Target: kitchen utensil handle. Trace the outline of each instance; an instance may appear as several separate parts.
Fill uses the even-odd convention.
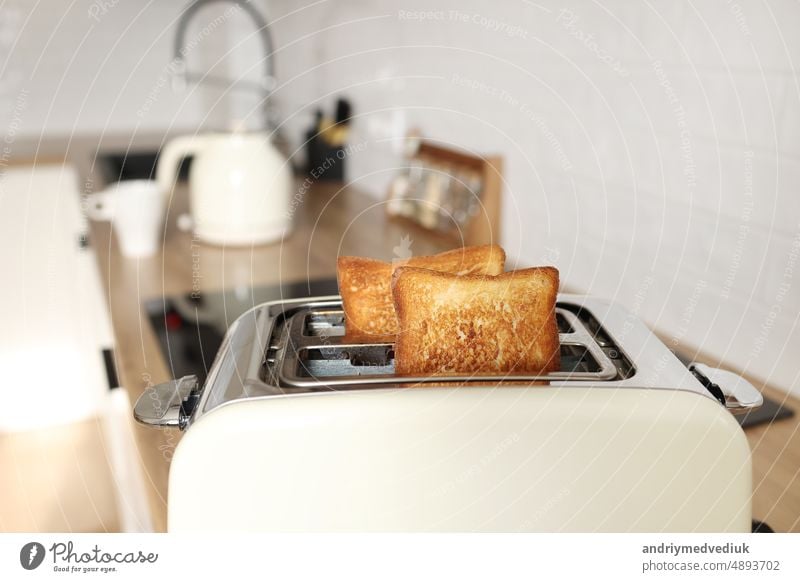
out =
[[[700,381],[704,380],[714,387],[721,391],[725,398],[725,407],[736,415],[757,409],[763,404],[763,398],[759,391],[749,382],[737,374],[729,371],[713,367],[700,363],[693,363],[689,365],[689,370],[697,376],[701,376]]]
[[[191,135],[187,136],[180,136],[169,141],[159,153],[158,162],[156,173],[156,180],[160,191],[168,198],[171,193],[176,181],[180,162],[185,158],[191,156],[196,156],[205,145],[206,141],[204,137],[200,135]]]

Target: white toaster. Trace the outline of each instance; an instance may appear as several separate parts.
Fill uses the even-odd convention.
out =
[[[158,386],[143,394],[134,408],[138,422],[186,429],[173,457],[169,478],[168,527],[170,531],[232,530],[261,531],[686,531],[749,532],[751,528],[751,461],[746,437],[731,413],[757,408],[763,400],[755,388],[737,375],[698,364],[686,367],[634,316],[612,304],[589,297],[560,295],[557,306],[562,362],[561,371],[542,376],[423,378],[394,375],[392,344],[347,344],[339,296],[267,303],[251,309],[233,323],[202,387],[192,375]]]

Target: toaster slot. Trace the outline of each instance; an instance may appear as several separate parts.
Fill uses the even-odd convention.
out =
[[[307,378],[319,378],[356,376],[367,375],[390,375],[394,373],[393,351],[390,346],[364,346],[351,349],[303,349],[298,354],[298,375]]]
[[[303,334],[306,336],[316,337],[337,336],[343,336],[345,332],[344,321],[344,313],[340,310],[321,310],[308,313],[305,317],[303,328]]]
[[[583,308],[577,308],[574,313],[575,317],[579,319],[583,328],[590,334],[596,343],[605,348],[610,347],[615,347],[615,343],[607,333],[598,320],[589,312]]]
[[[364,367],[393,365],[394,355],[393,344],[385,344],[383,345],[372,345],[364,346],[344,351],[352,366],[360,366]]]
[[[566,344],[562,343],[560,347],[561,361],[561,371],[572,374],[581,373],[596,373],[601,370],[600,366],[591,353],[585,346],[578,344]]]
[[[593,343],[601,347],[604,354],[613,364],[617,370],[618,376],[617,380],[626,380],[634,376],[636,370],[632,362],[612,338],[612,337],[591,312],[583,307],[567,304],[559,304],[562,313],[567,311],[579,323],[581,330],[589,336]]]
[[[367,344],[365,345],[353,345],[345,347],[324,347],[303,349],[298,352],[298,359],[301,363],[309,360],[318,361],[340,361],[345,362],[354,367],[376,367],[393,365],[394,352],[392,344]]]
[[[386,345],[354,346],[348,349],[338,348],[321,348],[303,349],[298,354],[299,374],[304,377],[339,377],[349,375],[394,375],[394,354],[391,343]],[[572,374],[592,374],[600,372],[602,368],[586,347],[579,344],[562,344],[560,348],[561,354],[561,372]]]
[[[344,315],[340,305],[299,309],[287,315],[280,336],[280,349],[270,349],[266,356],[263,375],[285,390],[364,389],[443,381],[444,376],[417,377],[395,375],[393,343],[356,343],[345,337]],[[561,370],[547,374],[491,375],[489,381],[505,381],[538,383],[565,380],[602,382],[618,380],[621,354],[613,351],[613,344],[605,347],[594,338],[603,330],[598,326],[590,330],[572,311],[558,307],[556,317],[559,333],[562,363]],[[447,381],[470,383],[487,383],[487,375],[446,375]],[[609,354],[619,356],[616,361]]]
[[[558,332],[562,334],[570,333],[574,333],[574,328],[570,324],[565,317],[562,312],[556,312],[556,320]]]

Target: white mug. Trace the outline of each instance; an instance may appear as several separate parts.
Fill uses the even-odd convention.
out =
[[[147,180],[132,180],[119,182],[104,190],[87,196],[87,214],[92,220],[113,221],[113,229],[123,255],[130,257],[143,257],[153,255],[157,250],[163,222],[165,199],[155,181]]]

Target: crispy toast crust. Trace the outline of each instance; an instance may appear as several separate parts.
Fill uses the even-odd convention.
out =
[[[346,338],[353,341],[392,342],[398,329],[392,296],[391,281],[393,271],[402,266],[410,266],[463,275],[475,274],[496,275],[503,272],[505,261],[505,253],[499,245],[483,245],[457,249],[430,256],[413,257],[407,260],[390,263],[368,258],[343,256],[337,259],[337,277],[345,315]]]
[[[342,256],[337,259],[337,278],[344,311],[346,336],[353,341],[382,341],[388,338],[390,342],[397,329],[397,320],[392,303],[385,299],[391,296],[391,286],[392,264],[368,258]]]
[[[402,267],[395,270],[392,281],[395,309],[400,327],[395,343],[395,373],[402,375],[499,374],[543,374],[560,369],[560,346],[555,314],[555,306],[558,288],[558,270],[552,267],[541,267],[518,270],[495,276],[458,276],[412,267]]]

